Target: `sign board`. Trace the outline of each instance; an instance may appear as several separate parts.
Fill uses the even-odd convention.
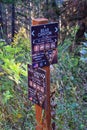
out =
[[[57,63],[57,50],[58,34],[58,23],[51,23],[47,24],[34,26],[31,27],[31,37],[32,53],[32,64],[33,68],[48,66],[51,64],[53,64]]]
[[[31,65],[28,65],[28,88],[29,86],[28,90],[28,94],[29,100],[30,100],[34,103],[40,106],[45,109],[46,109],[47,105],[46,102],[47,104],[46,97],[46,88],[47,90],[46,85],[46,71],[40,68],[36,69],[33,69]]]

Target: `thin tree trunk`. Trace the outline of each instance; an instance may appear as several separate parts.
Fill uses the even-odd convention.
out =
[[[2,12],[2,4],[0,2],[0,38],[3,38],[3,25]]]
[[[12,7],[12,40],[14,38],[15,30],[15,4],[13,0]]]
[[[46,9],[48,12],[48,0],[46,0]]]

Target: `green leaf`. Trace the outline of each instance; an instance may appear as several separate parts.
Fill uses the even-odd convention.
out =
[[[7,91],[3,93],[3,103],[7,103],[7,101],[11,99],[13,96],[8,89]]]

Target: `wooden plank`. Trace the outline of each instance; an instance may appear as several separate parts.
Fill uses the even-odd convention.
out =
[[[47,84],[47,110],[45,110],[45,114],[46,118],[44,121],[45,125],[44,123],[43,130],[52,130],[51,125],[51,116],[50,103],[50,67],[48,65],[47,67],[43,67],[44,70],[46,70]]]
[[[44,24],[48,23],[48,19],[44,18],[39,18],[35,19],[32,19],[32,25],[37,25]]]
[[[37,123],[36,130],[51,130],[51,119],[50,104],[50,67],[48,66],[49,67],[44,67],[42,68],[46,71],[47,83],[47,102],[48,106],[47,104],[47,110],[45,110],[45,119],[41,119],[43,118],[42,115],[42,107],[41,107],[37,105],[35,105],[36,115],[36,119]],[[36,18],[38,19],[33,19],[32,21],[32,25],[37,25],[44,24],[48,23],[48,19],[42,18]]]

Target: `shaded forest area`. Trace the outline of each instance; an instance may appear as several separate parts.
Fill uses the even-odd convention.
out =
[[[0,130],[35,130],[36,121],[35,120],[35,109],[34,105],[28,99],[27,63],[31,63],[31,51],[30,34],[30,30],[33,18],[44,17],[49,19],[49,22],[59,22],[58,47],[58,64],[51,66],[51,92],[54,92],[54,98],[52,102],[56,105],[55,109],[55,113],[52,119],[52,124],[55,124],[53,130],[87,130],[87,0],[53,0],[55,1],[49,0],[0,0]]]
[[[4,39],[5,38],[7,42],[10,42],[15,33],[17,33],[20,28],[21,27],[25,27],[27,31],[27,32],[29,36],[30,25],[31,27],[31,21],[33,17],[35,18],[40,17],[44,17],[48,18],[51,22],[54,21],[60,21],[61,18],[61,27],[63,28],[65,36],[63,36],[63,39],[66,35],[66,33],[68,29],[67,30],[64,28],[69,28],[77,24],[82,24],[80,23],[84,22],[86,26],[85,29],[87,28],[87,15],[86,17],[87,12],[86,9],[87,5],[87,1],[86,0],[80,1],[82,0],[74,0],[76,1],[71,0],[63,2],[61,1],[52,2],[49,0],[49,2],[47,1],[28,1],[30,0],[22,1],[16,1],[14,0],[14,2],[7,2],[9,3],[4,2],[0,2],[0,37]]]

